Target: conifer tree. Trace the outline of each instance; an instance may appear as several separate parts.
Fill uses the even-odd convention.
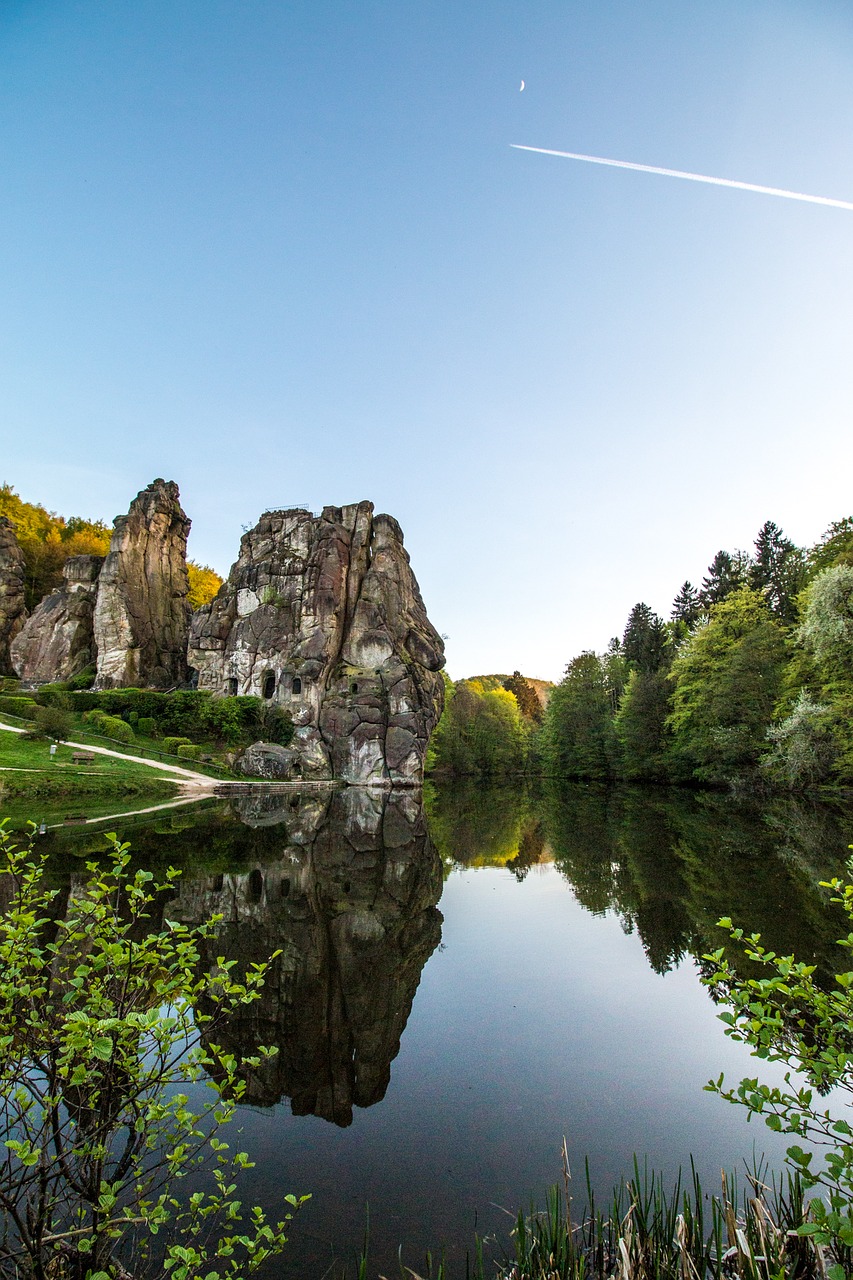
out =
[[[721,549],[716,554],[709,567],[699,593],[702,606],[706,611],[723,600],[733,591],[743,585],[743,574],[740,559]]]
[[[630,668],[636,670],[649,673],[659,670],[665,663],[668,637],[665,625],[660,617],[644,602],[639,602],[631,610],[622,640],[622,653]]]
[[[749,585],[754,589],[763,593],[772,612],[783,621],[792,622],[796,615],[796,596],[803,587],[805,578],[805,566],[803,554],[772,520],[767,520],[760,529],[755,542],[755,554],[749,573]]]
[[[683,584],[673,602],[671,613],[671,618],[679,631],[688,632],[695,626],[702,614],[702,606],[699,593],[688,579]]]

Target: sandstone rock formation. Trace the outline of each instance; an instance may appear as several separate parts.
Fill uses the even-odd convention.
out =
[[[220,875],[204,881],[181,880],[178,899],[166,906],[169,916],[191,923],[222,913],[222,928],[208,943],[204,963],[213,966],[221,955],[243,967],[282,952],[272,963],[258,1001],[215,1033],[218,1043],[243,1057],[258,1045],[277,1045],[278,1055],[262,1059],[249,1075],[246,1102],[269,1107],[289,1096],[294,1114],[314,1114],[342,1126],[351,1124],[354,1106],[369,1107],[384,1097],[424,964],[440,942],[442,917],[436,906],[442,890],[442,864],[428,835],[423,810],[412,792],[348,789],[336,792],[246,797],[244,820],[254,825],[282,824],[279,857],[239,874]]]
[[[171,687],[186,680],[186,646],[189,618],[186,544],[191,522],[181,508],[177,484],[157,479],[134,498],[127,515],[116,518],[109,552],[101,569],[94,613],[94,640],[97,653],[96,688],[131,686]]]
[[[64,582],[62,587],[45,598],[35,609],[13,642],[10,649],[12,664],[23,681],[37,683],[69,679],[95,660],[93,616],[103,556],[83,555],[67,559],[63,570]]]
[[[10,660],[10,645],[26,621],[27,615],[24,592],[25,580],[25,568],[23,555],[12,524],[6,517],[0,517],[0,675],[14,675],[14,669]]]
[[[260,744],[245,758],[244,769],[268,778],[338,778],[353,784],[417,784],[421,780],[425,750],[443,704],[443,644],[426,613],[397,522],[387,515],[374,515],[371,502],[325,508],[319,517],[300,509],[266,512],[241,541],[240,556],[214,602],[193,614],[187,661],[198,673],[198,687],[220,695],[251,694],[276,702],[291,712],[298,729],[289,749]]]

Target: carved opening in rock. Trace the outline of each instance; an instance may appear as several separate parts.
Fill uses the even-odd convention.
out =
[[[291,776],[294,778],[302,778],[302,763],[299,761],[293,761],[291,768]]]
[[[300,801],[300,796],[293,796],[289,801],[289,806],[291,810],[298,810]]]
[[[347,880],[343,884],[343,892],[345,895],[349,895],[351,890],[351,882]]]
[[[291,882],[289,878],[284,878],[281,883],[280,888],[280,896],[282,899],[289,897],[291,886]]]
[[[263,676],[262,683],[262,693],[264,698],[269,700],[273,698],[275,691],[276,680],[273,672],[268,672]]]
[[[227,692],[229,696],[236,696],[238,691],[238,681],[236,677],[229,677],[227,681]]]
[[[351,687],[351,691],[354,695],[358,693],[358,682],[352,682]]]
[[[250,902],[259,903],[261,900],[263,892],[263,875],[259,869],[255,869],[249,874],[248,889],[248,898]]]
[[[291,691],[294,696],[302,694],[302,680],[299,676],[293,678]]]
[[[222,891],[224,884],[224,877],[221,873],[212,878],[211,887],[211,891],[217,893]]]

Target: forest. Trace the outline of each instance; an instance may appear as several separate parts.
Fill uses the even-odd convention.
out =
[[[533,683],[516,671],[512,677],[482,677],[449,684],[445,713],[435,735],[427,768],[436,773],[493,776],[516,773],[586,779],[788,790],[849,786],[853,780],[853,516],[834,522],[815,547],[799,548],[770,519],[761,526],[752,553],[717,551],[699,587],[686,580],[675,596],[668,619],[663,619],[641,600],[631,609],[621,636],[613,638],[604,653],[584,651],[571,659],[543,709]]]

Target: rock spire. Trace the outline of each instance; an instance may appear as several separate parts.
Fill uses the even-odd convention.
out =
[[[301,509],[270,511],[242,538],[240,555],[214,601],[193,614],[187,661],[198,671],[198,687],[219,694],[253,694],[283,707],[293,715],[297,733],[289,749],[258,744],[244,762],[245,771],[272,778],[337,778],[352,783],[414,785],[421,781],[426,747],[443,705],[443,643],[427,616],[398,523],[389,515],[374,515],[371,502],[325,508],[319,517]]]
[[[96,687],[151,686],[166,688],[186,681],[186,646],[189,617],[186,546],[191,522],[181,507],[177,484],[157,479],[134,498],[127,515],[116,518],[109,551],[100,573],[93,621],[94,641],[97,654]]]
[[[26,621],[27,615],[25,604],[25,569],[24,558],[12,523],[5,517],[0,517],[0,675],[15,674],[10,659],[10,646]]]

